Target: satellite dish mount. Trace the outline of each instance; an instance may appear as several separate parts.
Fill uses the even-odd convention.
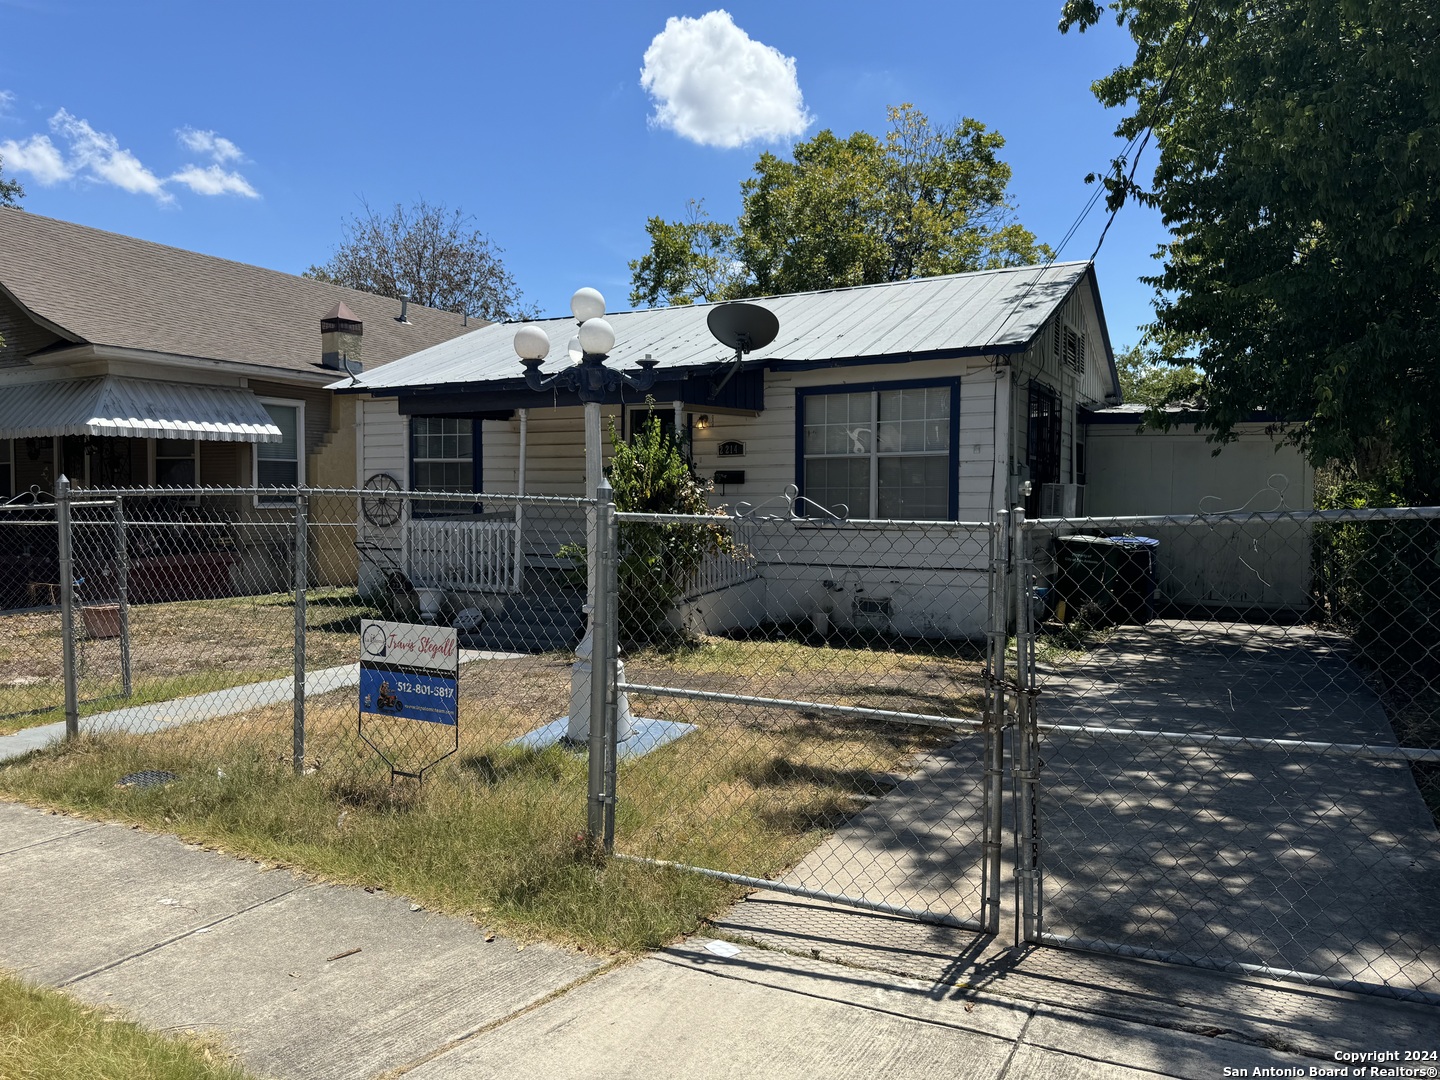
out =
[[[770,344],[777,336],[779,329],[778,318],[768,309],[754,304],[737,302],[718,305],[712,309],[707,317],[707,326],[714,337],[722,344],[734,350],[734,361],[711,383],[709,396],[712,401],[730,380],[741,370],[744,355]]]

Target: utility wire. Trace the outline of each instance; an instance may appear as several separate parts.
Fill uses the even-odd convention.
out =
[[[983,349],[988,349],[1021,307],[1030,293],[1042,280],[1046,271],[1053,265],[1093,209],[1104,191],[1103,184],[1098,186],[1033,280],[1016,299],[1005,316],[990,335]],[[1156,109],[1167,101],[1175,78],[1185,67],[1190,36],[1200,5],[1200,0],[1189,0],[1187,18],[1180,44],[1180,54],[1161,87],[1155,103]],[[1115,160],[1124,163],[1135,152],[1126,184],[1132,183],[1140,160],[1153,132],[1153,125],[1147,124],[1143,131],[1132,137]],[[1087,261],[1093,264],[1123,203],[1111,210],[1095,247]]]

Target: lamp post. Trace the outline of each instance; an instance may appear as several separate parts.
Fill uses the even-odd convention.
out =
[[[626,385],[643,392],[654,386],[656,360],[648,358],[638,361],[639,373],[627,373],[604,365],[615,344],[615,332],[605,316],[605,300],[594,288],[580,288],[571,298],[571,311],[578,324],[580,362],[546,376],[539,371],[552,346],[546,329],[532,323],[521,326],[514,337],[514,348],[523,365],[526,386],[538,392],[553,388],[574,391],[584,405],[584,420],[587,511],[587,555],[586,632],[576,650],[577,661],[572,671],[572,693],[567,737],[575,741],[588,737],[590,656],[592,652],[598,518],[594,503],[602,477],[601,405],[607,396]],[[619,710],[623,735],[628,706],[622,702]]]

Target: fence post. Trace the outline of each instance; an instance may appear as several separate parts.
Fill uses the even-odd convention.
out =
[[[1007,583],[1010,566],[1009,513],[1002,510],[989,530],[990,546],[987,647],[987,708],[985,718],[984,850],[983,881],[984,924],[990,933],[998,933],[1000,916],[999,894],[1002,862],[1004,737],[1008,712],[1008,689],[1006,683],[1006,657],[1009,609]]]
[[[306,593],[308,562],[308,496],[298,488],[295,498],[294,551],[293,578],[295,619],[294,630],[293,703],[293,736],[292,755],[294,772],[303,776],[305,748],[305,684],[306,662]]]
[[[1017,882],[1020,892],[1021,941],[1037,942],[1043,917],[1040,877],[1040,842],[1038,792],[1038,738],[1036,730],[1035,699],[1034,637],[1031,578],[1034,571],[1023,508],[1016,507],[1012,517],[1015,575],[1016,698],[1017,721],[1012,760],[1015,794],[1020,804],[1018,809]]]
[[[590,626],[591,636],[589,703],[587,836],[592,843],[601,843],[605,832],[606,760],[609,741],[606,725],[606,706],[609,676],[607,660],[610,652],[610,631],[609,610],[613,600],[603,583],[604,569],[609,560],[606,550],[609,536],[607,524],[612,504],[612,488],[603,478],[596,489],[596,504],[589,509],[593,526],[590,531],[590,557],[588,561],[588,590],[591,600]]]
[[[604,851],[612,855],[614,848],[616,807],[618,795],[618,742],[620,738],[619,641],[619,596],[618,591],[619,527],[608,480],[605,485],[605,501],[601,503],[597,533],[603,535],[600,565],[600,592],[606,598],[598,614],[604,619],[604,652],[596,651],[605,690],[603,721],[606,734],[605,777]]]
[[[66,476],[60,475],[56,481],[55,508],[57,527],[64,700],[65,737],[72,740],[78,736],[78,695],[74,608],[74,574],[70,496],[71,483]]]
[[[132,662],[128,601],[128,551],[126,525],[122,496],[116,495],[114,503],[115,538],[115,567],[120,636],[120,658],[123,694],[128,699],[133,693]]]

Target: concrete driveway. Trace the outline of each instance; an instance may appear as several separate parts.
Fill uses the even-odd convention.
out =
[[[1265,744],[1239,750],[1189,746],[1146,733],[1160,731],[1380,747],[1397,745],[1382,706],[1347,656],[1344,638],[1299,626],[1258,626],[1241,622],[1159,622],[1116,628],[1103,643],[1080,659],[1049,664],[1041,672],[1040,712],[1042,723],[1110,728],[1106,735],[1044,734],[1040,745],[1046,930],[1052,934],[1185,954],[1211,963],[1237,962],[1440,993],[1440,837],[1407,763]]]
[[[1347,657],[1344,639],[1300,626],[1158,621],[1116,628],[1087,653],[1052,653],[1041,667],[1038,705],[1042,724],[1112,729],[1102,736],[1047,732],[1040,741],[1040,826],[1044,879],[1044,931],[1063,940],[1156,953],[1178,953],[1209,965],[1245,964],[1440,994],[1440,838],[1407,764],[1277,746],[1224,749],[1179,745],[1150,731],[1395,747],[1385,710]],[[784,878],[786,883],[974,920],[980,913],[981,749],[977,735],[921,760],[912,776],[849,822]],[[1014,907],[1008,852],[1000,893],[1007,932]],[[785,932],[801,938],[814,910],[802,909],[805,918]],[[779,905],[779,893],[757,898]]]

